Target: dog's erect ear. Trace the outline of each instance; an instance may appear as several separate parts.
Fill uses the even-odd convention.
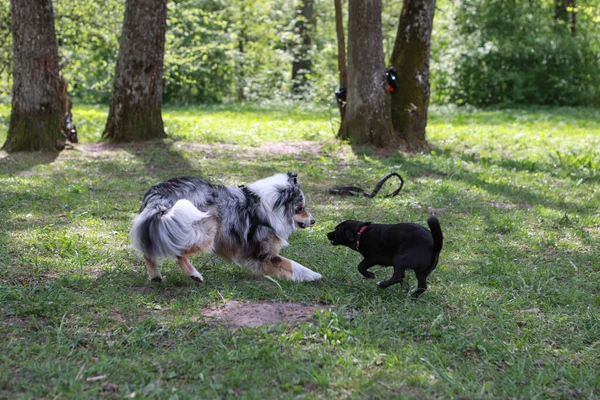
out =
[[[287,173],[288,177],[288,180],[294,184],[297,184],[297,179],[296,179],[298,175],[296,172],[289,172]]]
[[[277,199],[274,206],[279,207],[283,205],[288,206],[292,206],[295,200],[301,196],[301,191],[300,186],[296,184],[288,185],[279,188],[278,198]]]
[[[351,230],[349,230],[349,229],[345,231],[345,235],[347,239],[351,241],[355,241],[356,235],[355,237],[355,233]]]

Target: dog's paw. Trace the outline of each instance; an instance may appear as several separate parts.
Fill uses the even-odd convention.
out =
[[[366,278],[364,279],[373,279],[375,278],[375,274],[369,271],[367,271],[362,275]]]
[[[203,276],[197,271],[193,271],[195,272],[190,275],[188,275],[190,278],[198,282],[203,282]]]
[[[296,262],[292,262],[292,281],[312,281],[321,279],[322,275],[307,268]]]
[[[377,282],[377,286],[381,289],[384,289],[388,287],[388,285],[383,281],[379,281],[381,282]]]
[[[163,279],[161,275],[160,275],[153,277],[149,278],[150,281],[153,282],[162,282]]]

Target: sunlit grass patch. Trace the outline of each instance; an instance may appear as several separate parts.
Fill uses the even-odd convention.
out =
[[[231,143],[243,145],[257,145],[282,141],[325,140],[332,138],[332,127],[325,106],[318,113],[302,111],[301,106],[291,106],[275,108],[269,107],[259,107],[250,105],[238,106],[222,107],[186,108],[169,108],[164,117],[165,125],[168,135],[177,140],[195,140],[207,143]]]

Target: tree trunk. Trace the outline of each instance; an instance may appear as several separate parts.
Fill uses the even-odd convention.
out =
[[[570,24],[571,34],[575,37],[576,31],[576,21],[575,0],[555,0],[555,19],[563,21],[566,24]],[[569,8],[573,9],[570,12]]]
[[[312,63],[310,51],[311,49],[311,28],[314,24],[314,0],[300,0],[297,6],[297,11],[298,15],[296,19],[295,28],[295,33],[299,39],[299,44],[295,46],[293,53],[292,72],[292,94],[301,94],[305,91],[308,84],[308,76],[312,71]]]
[[[236,73],[235,84],[237,87],[237,100],[242,101],[246,100],[245,91],[245,86],[246,82],[245,75],[245,67],[244,63],[246,55],[245,52],[245,44],[248,40],[246,33],[245,34],[246,30],[245,26],[240,29],[238,41],[238,65]]]
[[[397,78],[398,88],[392,92],[392,104],[391,111],[393,126],[399,142],[404,143],[409,150],[419,150],[427,147],[425,134],[430,93],[429,68],[431,34],[436,0],[404,0],[399,22],[397,34],[390,62],[397,72]]]
[[[339,88],[336,94],[338,107],[340,111],[341,119],[343,122],[345,116],[346,90],[348,85],[347,70],[346,56],[345,37],[343,25],[343,16],[341,0],[334,0],[336,26],[336,30],[338,53]]]
[[[379,147],[391,146],[393,138],[390,118],[389,97],[387,92],[385,75],[381,18],[382,6],[381,0],[349,0],[348,23],[348,81],[346,113],[337,136],[343,139],[349,139],[352,144],[370,144]]]
[[[6,4],[4,5],[0,5],[0,77],[12,81],[10,74],[12,71],[12,42],[11,27],[10,4]],[[7,91],[4,87],[0,86],[0,93]],[[0,80],[0,85],[2,85],[2,80]]]
[[[13,74],[12,107],[7,138],[2,148],[8,152],[21,151],[61,151],[65,144],[65,136],[62,130],[68,102],[65,82],[60,75],[58,50],[55,31],[53,9],[51,0],[11,0],[12,12],[13,57]]]
[[[166,137],[161,114],[162,104],[162,77],[164,61],[164,49],[166,29],[166,0],[127,0],[114,81],[107,123],[102,138],[112,142],[126,142],[162,138]]]

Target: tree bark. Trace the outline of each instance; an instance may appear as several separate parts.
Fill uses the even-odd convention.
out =
[[[0,77],[4,77],[11,74],[12,70],[12,42],[11,27],[10,4],[5,5],[0,5]],[[0,87],[0,93],[6,90],[2,87]],[[8,79],[12,80],[9,75]],[[2,83],[0,80],[0,86]]]
[[[54,24],[54,14],[51,0],[11,0],[12,14],[13,56],[13,75],[12,106],[7,139],[2,148],[8,152],[23,151],[61,151],[64,147],[66,138],[62,130],[68,102],[65,82],[60,75],[58,50]]]
[[[102,138],[112,142],[127,142],[162,138],[166,137],[161,113],[162,109],[162,77],[164,62],[164,51],[166,28],[166,0],[127,0],[122,31],[108,118]]]
[[[339,90],[346,90],[348,85],[347,71],[346,52],[345,37],[343,25],[343,14],[341,0],[334,0],[335,13],[338,54]],[[340,111],[341,120],[344,121],[345,111],[345,105],[346,101],[338,97],[337,100],[338,107]]]
[[[380,147],[387,147],[393,143],[392,127],[390,117],[389,96],[387,90],[385,75],[381,18],[382,6],[381,0],[349,0],[348,23],[348,82],[346,112],[338,133],[338,138],[349,139],[352,144],[362,145],[368,144]]]
[[[390,62],[397,72],[397,78],[398,88],[392,92],[391,116],[397,140],[402,143],[410,150],[419,150],[427,147],[425,135],[430,94],[429,65],[431,37],[436,0],[404,0],[399,22],[397,34]]]
[[[575,37],[576,31],[576,22],[577,18],[576,15],[575,6],[576,0],[555,0],[555,20],[562,20],[566,24],[570,25],[571,34]],[[571,12],[568,8],[572,8]]]
[[[237,101],[246,101],[245,88],[246,81],[245,76],[245,45],[248,40],[245,26],[242,26],[239,32],[238,43],[238,66],[236,75],[237,75],[235,82],[237,89]]]
[[[297,12],[298,14],[295,25],[295,33],[299,39],[299,44],[295,46],[293,53],[294,57],[292,64],[292,94],[302,94],[308,84],[308,77],[312,70],[312,63],[310,51],[312,43],[311,38],[311,28],[314,24],[314,0],[300,0],[297,6]]]

